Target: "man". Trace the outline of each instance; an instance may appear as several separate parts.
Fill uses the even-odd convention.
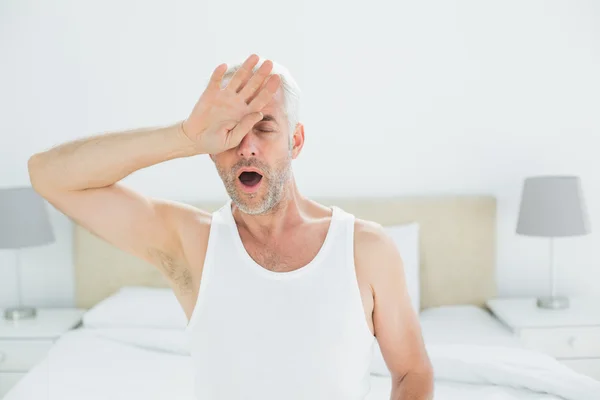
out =
[[[408,297],[401,256],[380,225],[356,218],[338,207],[326,207],[301,195],[295,183],[290,162],[300,154],[305,138],[303,125],[297,121],[299,92],[294,80],[284,67],[252,55],[241,64],[228,70],[225,63],[215,68],[204,92],[186,120],[169,126],[107,133],[69,142],[30,157],[28,164],[32,185],[41,196],[73,220],[110,243],[155,265],[165,276],[190,321],[185,331],[189,335],[197,398],[206,399],[290,399],[333,400],[364,399],[369,389],[369,370],[373,340],[377,340],[392,377],[391,400],[431,399],[433,394],[432,368],[422,340],[419,324]],[[213,161],[231,199],[214,214],[175,202],[147,197],[118,182],[135,171],[170,159],[208,154]]]

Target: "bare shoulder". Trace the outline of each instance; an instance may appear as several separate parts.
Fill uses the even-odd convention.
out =
[[[422,337],[417,313],[413,309],[407,289],[402,258],[392,238],[380,224],[370,221],[355,219],[355,260],[357,260],[357,269],[368,278],[374,297],[373,318],[374,331],[386,365],[394,382],[402,381],[410,373],[422,386],[421,393],[431,393],[433,385],[433,372]]]
[[[394,244],[390,236],[386,232],[382,225],[373,221],[355,218],[354,228],[355,236],[355,249],[367,255],[374,252],[389,251],[394,249]]]
[[[373,221],[356,218],[354,226],[354,245],[355,263],[358,271],[368,278],[371,284],[403,274],[403,268],[402,259],[392,239],[387,233],[382,225]]]

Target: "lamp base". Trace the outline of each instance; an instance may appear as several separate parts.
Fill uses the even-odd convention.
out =
[[[36,308],[26,307],[15,307],[13,308],[7,308],[4,313],[4,318],[7,320],[18,320],[35,318],[37,314]]]
[[[551,309],[564,309],[569,308],[569,298],[560,296],[553,297],[550,296],[546,297],[541,297],[537,299],[537,304],[538,308]]]

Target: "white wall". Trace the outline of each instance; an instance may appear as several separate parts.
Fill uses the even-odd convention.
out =
[[[187,116],[215,65],[240,61],[253,52],[289,67],[303,89],[302,120],[305,124],[306,145],[294,168],[299,187],[308,195],[494,194],[498,199],[498,282],[501,295],[539,295],[547,289],[547,245],[545,240],[515,236],[514,229],[523,177],[538,174],[578,174],[582,179],[592,221],[593,235],[557,241],[556,256],[561,268],[559,289],[567,294],[593,293],[600,281],[600,254],[597,243],[600,224],[600,162],[597,157],[600,122],[600,6],[594,1],[469,1],[401,2],[377,1],[349,3],[314,0],[283,5],[281,1],[109,1],[97,2],[14,0],[0,3],[0,187],[29,184],[26,166],[27,156],[62,142],[95,133],[138,126],[169,123]],[[73,299],[70,221],[52,209],[57,243],[23,252],[25,301],[38,306],[71,305]],[[183,200],[225,198],[226,194],[209,158],[201,156],[172,161],[137,172],[125,179],[131,186],[148,194]],[[0,254],[0,307],[14,303],[14,254],[3,250]]]

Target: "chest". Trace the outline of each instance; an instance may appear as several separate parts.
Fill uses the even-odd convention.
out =
[[[261,240],[254,237],[248,232],[241,228],[239,233],[244,247],[249,256],[257,263],[265,269],[276,272],[289,272],[303,267],[310,263],[317,255],[321,249],[325,240],[327,232],[327,226],[307,228],[283,235],[275,239]]]
[[[250,257],[258,264],[264,268],[276,272],[289,272],[304,267],[314,259],[321,250],[327,235],[327,227],[323,225],[320,229],[310,230],[288,235],[276,241],[262,242],[257,240],[241,228],[239,232],[244,248]],[[355,265],[357,281],[362,305],[367,325],[370,331],[374,333],[374,326],[372,315],[374,308],[374,302],[373,295],[365,274],[360,271],[367,266]]]

